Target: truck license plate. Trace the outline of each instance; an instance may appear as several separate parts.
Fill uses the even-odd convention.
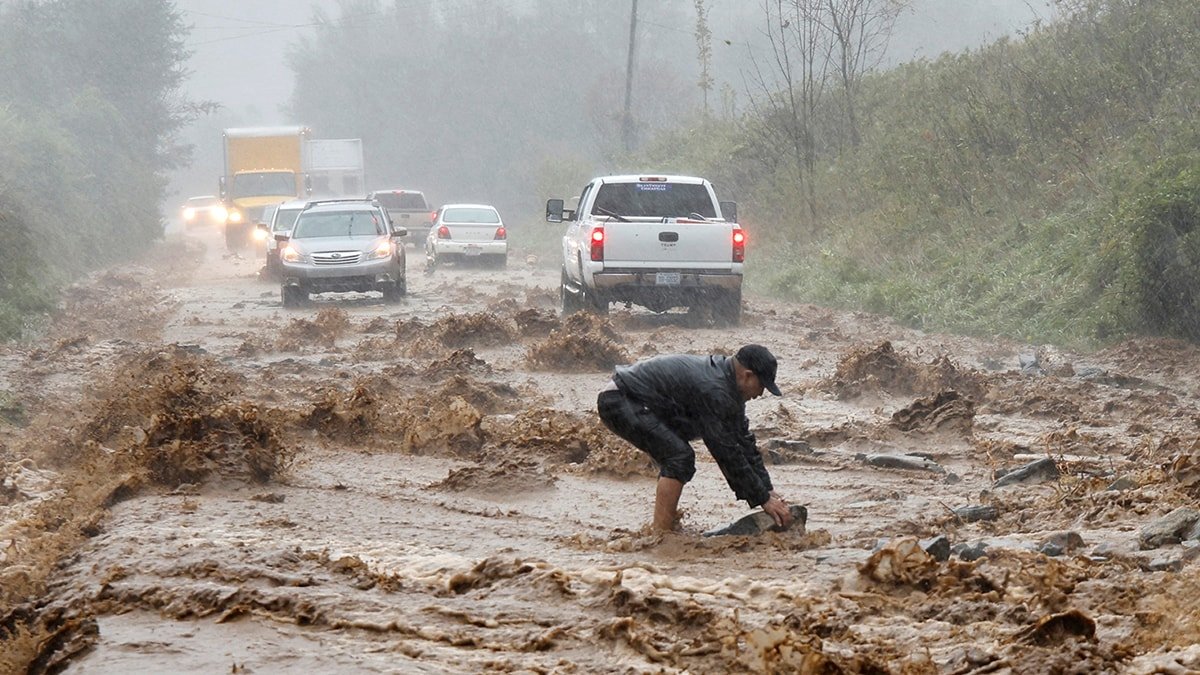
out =
[[[671,285],[669,286],[679,285],[681,280],[681,274],[676,272],[675,273],[667,272],[657,272],[655,278],[656,285]]]

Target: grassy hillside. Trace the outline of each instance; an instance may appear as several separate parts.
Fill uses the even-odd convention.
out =
[[[910,64],[871,77],[864,85],[865,120],[858,146],[825,142],[817,169],[810,176],[819,204],[815,218],[803,203],[794,163],[782,152],[759,140],[770,120],[750,118],[727,124],[708,121],[658,140],[641,161],[707,174],[742,205],[743,220],[754,242],[752,280],[759,287],[791,298],[891,314],[914,326],[1077,345],[1098,344],[1132,334],[1162,334],[1200,341],[1200,82],[1200,4],[1190,0],[1091,0],[1075,2],[1064,20],[975,51]]]

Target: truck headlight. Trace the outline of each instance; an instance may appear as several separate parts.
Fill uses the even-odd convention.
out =
[[[303,255],[295,248],[289,244],[284,247],[281,252],[281,257],[284,261],[296,263],[301,262]]]
[[[391,242],[383,242],[369,254],[368,259],[379,259],[388,257],[392,255],[392,246]]]

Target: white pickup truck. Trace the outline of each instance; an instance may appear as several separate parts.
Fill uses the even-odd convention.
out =
[[[546,206],[547,221],[568,223],[562,242],[563,260],[560,293],[564,315],[581,309],[606,313],[610,302],[633,303],[659,313],[680,306],[698,310],[710,310],[717,325],[737,325],[741,317],[741,294],[746,235],[736,222],[736,203],[718,201],[712,185],[704,178],[668,175],[627,175],[597,177],[584,187],[575,210],[565,210],[563,199],[549,199]]]

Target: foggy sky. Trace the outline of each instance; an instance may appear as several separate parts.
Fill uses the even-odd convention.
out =
[[[177,5],[192,31],[187,40],[192,74],[185,90],[194,99],[217,101],[233,113],[253,112],[265,124],[295,123],[281,110],[291,93],[293,78],[283,59],[287,46],[299,36],[307,34],[316,7],[333,17],[338,16],[338,0],[178,0]],[[902,61],[917,57],[935,57],[943,51],[956,51],[990,41],[1028,25],[1033,19],[1050,17],[1049,0],[915,0],[912,10],[900,19],[891,43],[892,61]],[[752,0],[712,0],[712,18],[739,12],[757,16],[759,3]],[[752,34],[734,35],[714,21],[714,41],[752,42],[757,39],[757,20],[751,18]],[[655,0],[643,0],[638,8],[646,21],[654,21]],[[404,0],[409,3],[436,3],[440,0]],[[484,2],[511,2],[516,6],[521,0],[480,0]]]
[[[222,108],[217,118],[200,120],[182,133],[181,140],[194,146],[193,164],[173,176],[172,198],[214,193],[216,177],[220,174],[220,125],[243,126],[306,124],[286,112],[295,79],[286,64],[286,50],[301,37],[311,35],[314,13],[319,10],[336,19],[341,13],[339,0],[176,0],[176,5],[190,29],[185,45],[191,53],[184,93],[193,100],[217,102]],[[1028,26],[1034,20],[1051,18],[1050,0],[913,0],[912,7],[897,23],[886,62],[892,64],[918,58],[934,58],[944,51],[956,51],[984,44]],[[740,89],[743,85],[737,74],[747,50],[762,46],[761,3],[757,0],[710,0],[709,19],[714,44],[731,43],[735,48],[714,51],[716,74]],[[670,31],[690,34],[695,25],[670,25],[661,0],[640,0],[639,18],[645,31]],[[442,0],[399,0],[399,6],[440,5]],[[527,0],[477,0],[482,3],[500,3],[519,9]],[[613,37],[623,52],[628,34]],[[630,0],[609,0],[627,6]],[[691,0],[682,3],[690,9]]]

